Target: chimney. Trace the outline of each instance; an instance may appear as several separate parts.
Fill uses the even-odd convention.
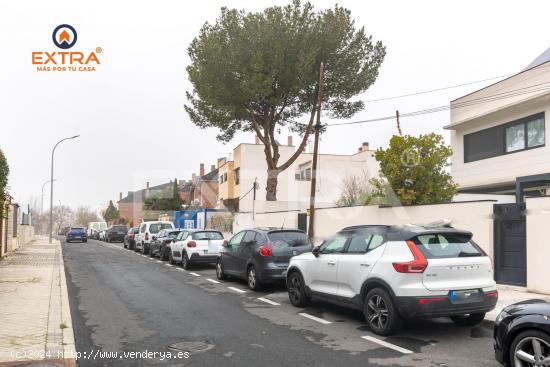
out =
[[[211,167],[210,172],[214,171],[216,169],[216,165],[211,165]]]
[[[121,191],[119,194],[119,201],[122,200],[123,194]]]
[[[147,180],[146,185],[146,189],[149,189],[150,185],[150,184]]]
[[[200,163],[200,168],[199,175],[200,177],[204,176],[205,172],[205,170],[204,163]]]
[[[369,143],[367,142],[363,142],[362,145],[362,151],[368,151],[369,149]]]
[[[192,175],[192,183],[196,183],[196,175],[194,172]]]
[[[259,135],[255,135],[255,144],[258,145],[260,144],[260,140],[258,136]]]
[[[292,136],[288,136],[287,141],[287,145],[289,146],[293,146],[293,140]]]

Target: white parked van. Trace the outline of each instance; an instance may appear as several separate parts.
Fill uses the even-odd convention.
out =
[[[87,228],[87,233],[88,237],[92,237],[93,234],[97,232],[100,232],[107,229],[107,223],[105,222],[89,222]]]
[[[149,250],[149,246],[152,240],[152,237],[157,235],[160,230],[165,229],[173,229],[174,227],[173,223],[168,221],[152,221],[141,223],[138,231],[135,235],[135,251],[141,250],[143,254],[147,254]]]

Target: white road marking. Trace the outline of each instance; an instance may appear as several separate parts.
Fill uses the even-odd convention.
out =
[[[173,266],[171,264],[167,263],[167,264],[164,265],[168,266]]]
[[[156,262],[161,263],[163,263],[163,261],[157,260],[156,261]]]
[[[412,354],[415,352],[406,349],[387,342],[373,337],[371,336],[362,336],[362,338],[369,341],[380,345],[385,347],[399,352],[405,354]]]
[[[201,275],[193,272],[190,272],[188,273],[194,276],[198,277]]]
[[[227,288],[232,290],[236,292],[242,293],[246,293],[246,291],[242,290],[241,289],[229,286],[228,288],[227,286]]]
[[[331,322],[308,314],[306,313],[299,313],[299,315],[300,315],[307,318],[325,325],[327,324],[331,324]]]
[[[260,297],[256,299],[259,300],[268,304],[276,306],[279,306],[280,304],[276,302],[270,300],[262,297]]]
[[[219,284],[220,282],[216,280],[207,278],[206,280],[210,282],[215,284]]]
[[[177,270],[182,271],[186,271],[184,269],[180,268],[174,268]]]

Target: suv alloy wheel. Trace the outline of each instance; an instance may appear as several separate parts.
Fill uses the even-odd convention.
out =
[[[304,282],[302,277],[296,270],[289,276],[288,283],[288,289],[289,299],[292,305],[298,307],[305,307],[309,304],[311,299],[306,293]]]
[[[538,330],[528,330],[521,333],[512,341],[509,353],[509,365],[513,367],[534,366],[548,366],[548,361],[550,358],[550,335]]]
[[[389,335],[396,331],[401,325],[401,318],[394,306],[391,298],[385,290],[380,288],[374,288],[368,292],[363,308],[365,318],[372,331],[379,335]]]
[[[175,265],[176,263],[173,257],[172,251],[170,249],[169,254],[169,262],[171,265]]]

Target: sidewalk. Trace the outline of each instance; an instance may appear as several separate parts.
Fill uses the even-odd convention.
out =
[[[48,365],[69,366],[76,366],[74,358],[75,354],[74,338],[65,277],[64,265],[59,241],[55,240],[51,245],[46,237],[36,236],[34,241],[0,260],[0,366],[13,366],[21,364],[30,365],[29,360],[40,360],[49,359]]]
[[[539,294],[535,293],[528,292],[525,288],[519,287],[510,286],[502,285],[497,285],[499,296],[498,302],[495,309],[491,312],[486,315],[485,319],[490,321],[494,321],[502,309],[509,305],[523,301],[531,299],[540,299],[550,301],[550,295]]]

